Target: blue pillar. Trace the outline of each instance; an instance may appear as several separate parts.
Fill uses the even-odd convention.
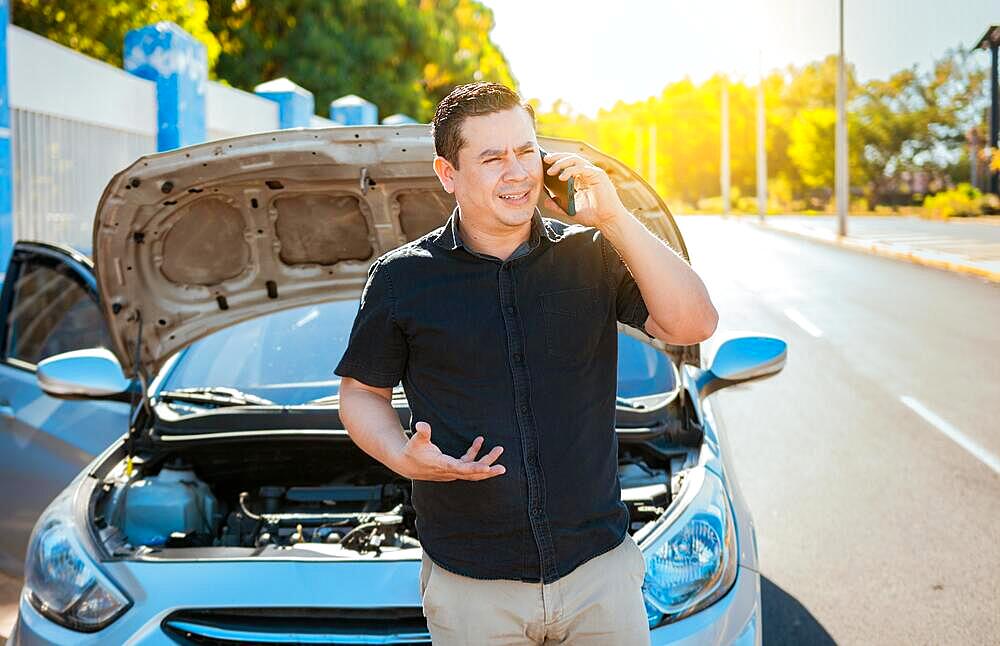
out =
[[[207,80],[207,57],[205,47],[175,23],[165,21],[129,31],[124,40],[124,67],[126,71],[156,83],[158,114],[158,150],[163,151],[206,141],[205,87]]]
[[[315,101],[312,93],[286,78],[283,77],[257,85],[254,89],[254,94],[275,101],[279,104],[279,128],[309,127],[311,118],[315,112]]]
[[[12,214],[13,174],[10,129],[10,115],[7,66],[7,26],[9,22],[9,0],[0,0],[0,276],[6,272],[13,245],[13,219]]]
[[[329,110],[330,118],[342,125],[374,125],[378,123],[378,109],[376,105],[358,96],[351,94],[340,98],[331,102]]]

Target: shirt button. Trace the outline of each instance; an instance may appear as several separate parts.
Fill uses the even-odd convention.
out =
[[[537,517],[541,515],[541,509],[537,508],[532,508],[531,512],[532,516]]]
[[[506,309],[507,313],[511,313],[511,315],[514,311],[514,307],[510,306],[507,306]]]
[[[527,413],[528,411],[528,406],[526,405],[521,405],[520,408],[520,412],[523,413]]]
[[[514,353],[513,357],[515,361],[515,362],[519,363],[522,361],[523,357],[521,353]]]

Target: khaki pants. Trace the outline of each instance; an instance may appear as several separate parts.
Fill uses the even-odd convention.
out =
[[[434,646],[555,644],[616,646],[647,645],[650,638],[641,587],[645,571],[645,564],[641,551],[628,534],[620,545],[582,564],[566,576],[548,584],[503,580],[482,580],[454,574],[437,565],[424,554],[419,577],[425,614]]]

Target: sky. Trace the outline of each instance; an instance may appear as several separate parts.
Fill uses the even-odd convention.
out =
[[[540,99],[544,110],[558,97],[568,102],[576,112],[594,115],[600,107],[611,107],[617,100],[634,101],[658,94],[666,84],[687,77],[699,82],[718,72],[727,72],[734,78],[755,83],[759,72],[817,60],[838,51],[838,0],[499,0],[484,0],[494,13],[495,25],[492,36],[506,56],[524,97]],[[916,64],[925,69],[948,49],[960,45],[969,50],[991,24],[1000,24],[1000,0],[844,0],[846,61],[854,65],[860,79],[885,78],[896,71]],[[977,53],[986,63],[988,52]]]

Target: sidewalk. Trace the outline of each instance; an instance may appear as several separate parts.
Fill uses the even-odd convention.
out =
[[[1000,217],[966,218],[953,218],[946,221],[928,220],[912,216],[849,216],[847,226],[848,235],[843,237],[836,235],[836,216],[768,215],[762,224],[758,216],[741,215],[727,217],[730,219],[846,248],[982,278],[1000,284]]]

